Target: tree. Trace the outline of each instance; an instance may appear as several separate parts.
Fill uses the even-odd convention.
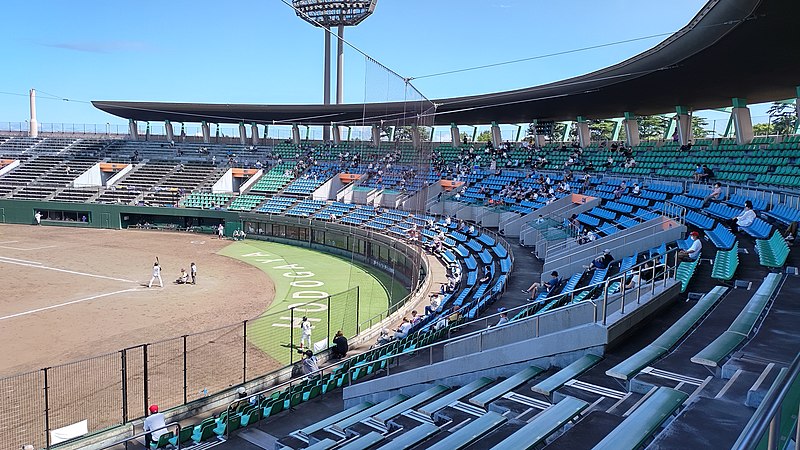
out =
[[[465,132],[460,132],[460,141],[463,142],[467,142],[471,140],[471,137]]]
[[[611,121],[601,120],[589,120],[589,128],[590,132],[591,140],[598,141],[611,140],[613,136],[614,127],[615,123]]]
[[[490,130],[485,130],[478,135],[476,139],[477,142],[490,142],[492,139],[492,134]]]
[[[669,123],[669,119],[664,118],[660,116],[643,116],[638,118],[638,125],[640,137],[641,140],[648,140],[661,139],[665,132]]]
[[[765,136],[769,134],[772,130],[772,125],[769,123],[759,123],[753,125],[753,134],[756,136]]]
[[[698,139],[707,138],[709,134],[709,130],[705,128],[708,124],[708,121],[704,118],[697,116],[692,115],[692,134],[693,139]]]
[[[777,134],[781,135],[794,133],[797,118],[796,115],[795,105],[790,103],[778,102],[774,102],[770,108],[767,111],[770,117],[770,122],[771,128],[767,134]]]
[[[394,137],[394,141],[412,141],[413,139],[412,131],[413,127],[411,126],[399,126],[395,128]],[[430,127],[421,126],[418,127],[421,141],[426,142],[430,141],[431,137],[431,131]]]

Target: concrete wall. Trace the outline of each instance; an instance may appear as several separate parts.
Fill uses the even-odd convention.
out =
[[[612,249],[612,255],[617,259],[647,250],[663,243],[680,239],[686,231],[686,227],[667,217],[661,216],[610,236],[602,238],[589,244],[577,245],[546,259],[542,271],[542,280],[545,280],[550,272],[555,270],[564,275],[575,273],[584,270],[583,266],[602,253],[603,249],[608,248]]]
[[[325,201],[333,199],[336,199],[336,193],[341,190],[344,185],[338,176],[334,176],[324,183],[312,193],[313,200],[318,200]]]
[[[233,169],[229,168],[215,183],[212,187],[212,192],[217,193],[229,193],[233,192],[233,177],[232,175]]]
[[[426,387],[434,383],[452,386],[464,385],[482,376],[492,377],[509,376],[533,364],[543,368],[567,365],[588,353],[602,355],[605,342],[606,330],[594,323],[536,338],[528,339],[520,338],[513,344],[470,354],[459,358],[449,360],[360,383],[345,388],[343,393],[344,407],[347,408],[363,401],[382,401],[398,393],[411,394],[421,392]]]
[[[100,167],[100,163],[97,163],[86,171],[78,176],[71,184],[75,187],[97,187],[102,186],[102,173]]]

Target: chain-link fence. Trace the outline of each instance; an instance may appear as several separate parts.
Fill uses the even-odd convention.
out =
[[[91,433],[144,417],[149,404],[157,404],[163,410],[179,406],[225,390],[231,387],[257,378],[299,360],[296,349],[300,346],[302,317],[306,316],[312,324],[312,341],[319,350],[326,349],[337,331],[341,329],[348,338],[358,334],[359,312],[359,288],[355,287],[347,291],[309,302],[292,305],[286,310],[265,315],[234,325],[133,347],[83,360],[26,373],[0,378],[0,449],[18,449],[27,443],[42,448],[55,444],[61,437],[60,429],[72,425]]]

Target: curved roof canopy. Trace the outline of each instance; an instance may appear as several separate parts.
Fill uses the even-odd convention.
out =
[[[797,29],[800,12],[800,0],[710,0],[686,26],[654,47],[625,61],[591,73],[548,84],[517,90],[436,100],[435,124],[459,124],[518,123],[534,120],[574,120],[578,115],[590,118],[621,117],[626,110],[642,116],[673,111],[677,104],[697,110],[731,106],[731,97],[746,98],[749,104],[789,98],[796,95],[795,87],[800,85],[800,59],[796,55],[800,40]],[[402,102],[334,105],[276,105],[93,101],[95,107],[117,116],[140,121],[207,122],[221,123],[256,122],[260,123],[326,125],[333,123],[356,125],[376,123],[413,123],[415,117],[407,111],[426,111],[426,102],[410,105]]]

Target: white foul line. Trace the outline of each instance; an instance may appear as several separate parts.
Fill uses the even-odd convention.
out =
[[[0,321],[12,318],[18,317],[35,313],[47,310],[96,299],[118,294],[128,292],[137,291],[137,288],[128,289],[92,296],[88,297],[63,303],[40,308],[23,312],[0,317]]]
[[[21,248],[2,245],[0,245],[0,248],[10,249],[14,250],[23,251],[29,251],[40,250],[44,249],[55,248],[56,246],[54,245],[38,247],[26,248]]]
[[[118,278],[99,275],[86,273],[51,267],[41,265],[17,262],[4,257],[0,257],[0,263],[5,263],[18,265],[36,268],[40,269],[44,269],[67,273],[78,275],[87,276],[97,278],[106,279],[130,283],[138,283],[136,281]]]
[[[38,262],[20,259],[13,258],[2,256],[0,256],[0,260],[4,259],[7,260],[13,261],[26,263],[31,264],[40,265],[43,263]]]

